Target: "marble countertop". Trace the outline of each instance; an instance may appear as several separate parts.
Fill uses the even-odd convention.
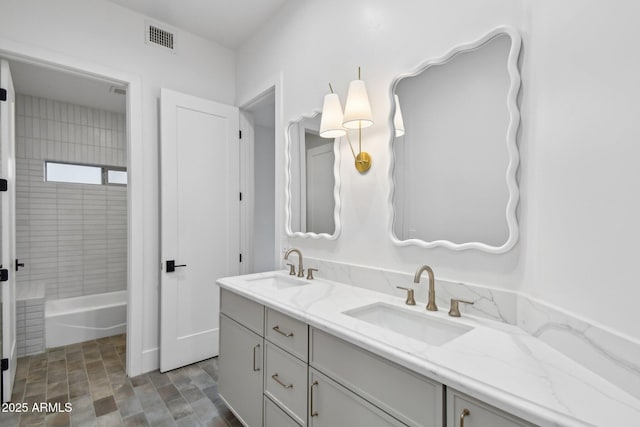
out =
[[[220,286],[259,303],[282,312],[390,360],[405,367],[538,425],[543,426],[620,426],[640,422],[640,401],[536,338],[514,326],[463,314],[462,318],[451,318],[441,306],[439,312],[426,312],[424,302],[418,301],[416,306],[406,306],[403,299],[361,288],[321,279],[310,281],[302,279],[294,286],[280,288],[263,279],[275,276],[288,280],[292,280],[285,271],[221,278],[217,282]],[[349,316],[342,313],[377,302],[381,302],[457,324],[472,327],[471,331],[439,346],[433,346]]]

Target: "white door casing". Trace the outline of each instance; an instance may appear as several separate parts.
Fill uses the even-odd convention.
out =
[[[240,267],[240,274],[248,274],[254,272],[254,254],[253,251],[255,203],[254,178],[254,159],[255,129],[251,115],[245,111],[239,110],[239,124],[242,135],[242,140],[239,148],[240,152],[240,161],[239,165],[240,179],[240,191],[242,194],[242,198],[240,206],[240,219],[241,223],[240,228],[240,251],[243,257]]]
[[[2,357],[8,359],[9,369],[3,372],[3,397],[5,402],[10,400],[16,371],[17,353],[16,330],[16,308],[15,263],[16,259],[15,234],[15,93],[7,60],[0,60],[0,87],[6,90],[6,101],[0,101],[0,145],[1,177],[7,180],[7,191],[0,193],[2,208],[1,225],[2,229],[1,240],[2,249],[0,262],[8,272],[8,280],[0,283],[2,290]]]
[[[161,89],[161,258],[162,262],[160,304],[160,370],[164,372],[217,355],[219,350],[219,289],[215,282],[218,278],[238,274],[239,270],[239,112],[237,108],[165,89]],[[166,260],[175,260],[175,265],[187,265],[172,272],[166,272]]]

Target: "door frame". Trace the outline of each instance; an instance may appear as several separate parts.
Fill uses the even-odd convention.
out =
[[[276,75],[269,77],[255,87],[254,90],[248,91],[250,95],[244,99],[238,100],[240,115],[240,128],[242,132],[239,167],[240,171],[240,189],[242,193],[253,194],[255,172],[254,165],[254,146],[255,140],[253,131],[247,131],[245,112],[250,107],[272,93],[275,93],[275,175],[274,179],[275,191],[275,208],[274,265],[276,269],[283,265],[282,260],[287,243],[284,231],[284,195],[285,191],[282,170],[284,166],[284,136],[282,123],[283,75],[281,71]],[[247,264],[245,261],[245,255],[250,253],[249,248],[254,237],[253,220],[255,213],[253,203],[245,203],[240,204],[240,250],[243,255],[243,261],[240,266],[240,274],[252,273],[253,257],[249,256]],[[248,201],[253,199],[249,196]]]
[[[0,40],[0,56],[7,59],[30,63],[40,66],[87,77],[100,79],[127,87],[126,114],[128,184],[127,188],[128,246],[128,259],[127,288],[128,292],[127,315],[126,373],[132,377],[143,373],[143,316],[144,258],[143,254],[144,242],[143,190],[144,182],[143,168],[144,162],[142,120],[142,80],[138,75],[111,68],[100,64],[30,45],[9,40]]]
[[[2,103],[4,108],[0,105],[0,110],[6,110],[6,118],[9,123],[1,123],[0,136],[0,162],[7,185],[6,194],[0,197],[9,203],[4,206],[0,215],[0,228],[2,228],[2,258],[0,262],[9,273],[8,280],[0,284],[0,295],[2,310],[0,324],[0,347],[1,357],[9,362],[6,369],[0,371],[0,403],[10,402],[15,383],[17,359],[16,277],[13,265],[17,266],[16,245],[16,180],[17,174],[15,169],[16,161],[16,114],[15,103],[16,97],[11,70],[8,61],[0,57],[0,69],[6,65],[6,70],[0,70],[0,83],[4,78],[5,99]],[[0,114],[0,122],[5,118],[5,114]]]

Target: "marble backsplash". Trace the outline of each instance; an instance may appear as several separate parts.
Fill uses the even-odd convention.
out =
[[[615,331],[596,325],[549,304],[516,292],[478,285],[439,280],[436,271],[436,301],[439,308],[448,310],[451,298],[473,301],[473,305],[461,304],[460,309],[462,313],[510,324],[517,326],[621,388],[640,399],[640,341],[620,334]],[[305,266],[319,269],[315,276],[404,298],[407,293],[395,287],[400,286],[414,288],[416,304],[426,304],[428,288],[428,276],[424,274],[419,285],[413,283],[413,274],[311,258],[305,258]]]

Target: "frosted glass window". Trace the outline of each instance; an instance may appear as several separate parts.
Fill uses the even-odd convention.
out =
[[[126,185],[127,183],[127,173],[126,171],[118,170],[108,170],[107,175],[107,184],[111,184]]]
[[[47,162],[46,165],[46,181],[88,184],[102,184],[102,168],[98,166],[91,166],[61,163]]]

